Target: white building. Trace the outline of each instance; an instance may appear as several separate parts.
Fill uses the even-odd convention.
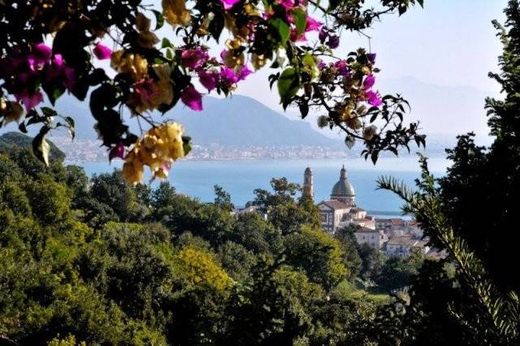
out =
[[[324,201],[318,204],[319,209],[322,228],[332,233],[334,233],[340,226],[345,217],[348,213],[351,207],[341,201],[333,200],[327,200],[329,201]]]
[[[408,257],[412,253],[413,249],[420,249],[423,253],[427,253],[430,247],[426,246],[426,242],[421,240],[415,239],[410,236],[398,236],[390,239],[386,244],[386,251],[387,256],[394,257]]]
[[[326,230],[332,233],[334,233],[338,228],[346,226],[352,223],[357,224],[367,217],[366,212],[362,209],[355,206],[355,192],[353,187],[348,180],[345,167],[343,166],[340,172],[340,177],[338,182],[333,187],[331,193],[330,200],[320,202],[318,205],[322,226]],[[305,183],[313,180],[309,178],[310,171],[308,168],[305,173],[304,186],[304,191],[313,191],[312,187],[310,187]]]
[[[354,233],[357,241],[359,245],[367,244],[371,247],[380,250],[384,244],[387,240],[387,239],[383,231],[377,231],[370,228],[362,227]]]

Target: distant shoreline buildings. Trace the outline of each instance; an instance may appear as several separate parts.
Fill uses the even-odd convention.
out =
[[[423,239],[423,233],[416,221],[402,218],[378,218],[368,215],[367,211],[357,206],[355,200],[356,196],[354,188],[348,178],[344,165],[340,171],[339,180],[332,188],[329,200],[320,201],[317,205],[319,210],[322,229],[334,235],[338,230],[353,225],[358,227],[354,235],[359,245],[365,244],[384,253],[388,256],[408,257],[415,249],[433,257],[440,257],[444,255],[435,252],[427,244],[427,240]],[[304,173],[302,196],[314,199],[313,174],[311,168],[307,167]]]

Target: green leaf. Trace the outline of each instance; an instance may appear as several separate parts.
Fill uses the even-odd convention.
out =
[[[161,12],[156,10],[152,10],[153,14],[154,13],[156,20],[156,25],[155,30],[159,30],[164,24],[164,17]]]
[[[191,137],[187,136],[183,136],[182,138],[183,142],[183,146],[184,154],[187,155],[188,155],[192,148],[191,143]]]
[[[311,78],[316,78],[319,74],[319,69],[317,65],[316,61],[313,55],[307,52],[303,58],[303,64],[311,76]]]
[[[217,15],[216,13],[214,17],[211,21],[208,26],[208,30],[213,38],[218,42],[221,34],[223,30],[225,24],[225,20],[223,15],[219,13]]]
[[[42,162],[47,166],[49,166],[49,156],[50,146],[48,142],[47,142],[45,138],[50,129],[51,128],[47,126],[43,126],[40,130],[39,134],[34,138],[32,144],[33,152],[37,159],[38,159]]]
[[[351,149],[355,144],[356,140],[353,136],[347,135],[345,139],[345,143],[348,148]]]
[[[27,134],[28,132],[28,131],[24,122],[21,122],[19,125],[19,130],[24,133]]]
[[[298,8],[292,11],[292,12],[295,22],[296,29],[297,33],[297,37],[304,33],[307,25],[307,16],[304,10],[300,8]]]
[[[58,115],[58,113],[53,109],[49,107],[41,107],[41,110],[44,116],[50,118],[50,117],[54,117]]]
[[[65,122],[66,120],[68,130],[71,137],[73,140],[75,137],[75,122],[73,118],[69,116],[65,117],[64,118]]]
[[[166,52],[166,58],[169,60],[173,60],[174,56],[173,55],[173,50],[171,49],[167,49]]]
[[[290,28],[288,24],[280,18],[275,18],[277,19],[270,20],[270,22],[271,26],[275,28],[279,35],[280,39],[280,43],[281,45],[285,45],[290,36]]]
[[[161,48],[172,48],[174,47],[170,40],[166,38],[163,38],[161,44]]]
[[[308,115],[309,111],[309,107],[307,103],[302,103],[299,105],[299,109],[303,120]]]
[[[281,75],[278,80],[277,85],[279,95],[284,108],[288,105],[290,101],[297,93],[300,87],[300,80],[299,75],[294,68],[290,67],[283,71]]]

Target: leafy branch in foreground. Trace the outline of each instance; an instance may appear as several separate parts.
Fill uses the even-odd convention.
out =
[[[347,145],[351,147],[357,139],[366,145],[364,155],[376,161],[380,152],[386,150],[396,153],[411,141],[424,145],[424,136],[418,135],[418,124],[403,125],[406,101],[398,96],[382,96],[375,87],[375,75],[380,71],[375,65],[376,54],[363,48],[354,50],[346,56],[337,52],[342,30],[362,32],[383,15],[394,13],[402,14],[415,4],[423,5],[421,0],[382,0],[376,8],[370,8],[363,0],[347,1],[330,1],[327,6],[317,1],[269,0],[162,0],[161,6],[144,4],[139,0],[114,1],[108,0],[93,0],[33,2],[18,1],[0,1],[0,125],[18,121],[21,132],[32,124],[44,127],[34,146],[38,157],[46,163],[45,134],[52,129],[48,125],[57,114],[52,107],[67,92],[83,103],[88,99],[91,114],[97,122],[95,128],[110,159],[119,158],[126,160],[124,168],[126,180],[136,183],[142,180],[144,165],[149,167],[153,177],[165,178],[173,162],[187,154],[175,148],[191,146],[188,139],[179,126],[180,141],[171,141],[179,136],[160,137],[169,120],[159,119],[157,113],[175,112],[174,107],[180,103],[195,111],[203,110],[203,90],[228,97],[252,73],[268,67],[273,71],[268,82],[276,84],[282,107],[297,106],[304,118],[313,109],[323,116],[320,121],[345,132]],[[134,134],[128,125],[129,118],[136,119],[141,129],[141,134]],[[163,143],[172,143],[177,154],[165,155]],[[72,117],[64,117],[66,126],[74,136],[74,121]],[[311,16],[314,10],[322,12],[324,23]],[[104,59],[110,62],[110,70],[103,63]],[[46,98],[51,107],[42,106]],[[148,148],[146,155],[142,155],[142,147]],[[219,53],[211,49],[212,45],[218,47]]]
[[[505,293],[498,287],[489,274],[484,263],[471,249],[463,238],[454,231],[443,211],[442,200],[438,189],[435,185],[435,180],[428,169],[426,157],[421,157],[422,177],[416,181],[420,191],[413,192],[402,183],[393,178],[384,177],[379,179],[378,184],[379,188],[388,190],[397,194],[406,203],[403,211],[413,214],[427,236],[431,238],[430,242],[449,252],[449,258],[454,260],[457,265],[457,272],[465,282],[472,290],[477,302],[485,313],[485,320],[475,319],[470,316],[465,316],[452,309],[448,310],[463,322],[472,326],[474,330],[479,330],[487,334],[493,334],[499,340],[510,342],[517,340],[519,335],[518,326],[520,318],[520,300],[516,292],[512,290]]]

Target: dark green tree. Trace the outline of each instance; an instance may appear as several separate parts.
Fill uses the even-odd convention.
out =
[[[406,210],[414,214],[433,244],[449,253],[448,261],[454,261],[456,265],[455,276],[446,284],[446,278],[430,286],[420,281],[412,287],[413,292],[409,309],[415,318],[424,317],[419,324],[409,325],[411,335],[417,334],[415,328],[433,318],[437,319],[444,315],[446,319],[442,324],[458,327],[432,330],[438,340],[450,340],[449,332],[463,339],[464,344],[520,344],[520,282],[519,277],[511,272],[511,263],[515,262],[516,245],[514,241],[516,218],[520,211],[520,111],[520,9],[518,0],[511,0],[505,11],[507,19],[504,27],[494,21],[503,45],[503,53],[499,60],[502,72],[498,74],[490,74],[502,87],[504,99],[487,98],[486,103],[490,130],[494,140],[490,147],[480,147],[475,144],[472,134],[459,137],[456,147],[448,152],[448,157],[453,163],[444,178],[436,179],[428,172],[426,159],[422,159],[423,175],[417,182],[420,191],[413,192],[391,179],[382,179],[381,186],[392,189],[406,201]],[[431,286],[450,287],[452,292],[445,296],[427,293]],[[430,338],[429,331],[421,329],[416,343]],[[431,280],[426,275],[421,275],[421,280]],[[421,308],[425,310],[420,314],[413,311]],[[461,296],[465,297],[463,304],[457,299]],[[442,271],[433,277],[443,277]],[[439,307],[446,307],[443,312],[439,313]]]
[[[231,200],[231,195],[220,186],[218,185],[214,185],[215,198],[214,203],[216,205],[220,207],[225,210],[227,210],[231,212],[234,208],[234,206]]]

